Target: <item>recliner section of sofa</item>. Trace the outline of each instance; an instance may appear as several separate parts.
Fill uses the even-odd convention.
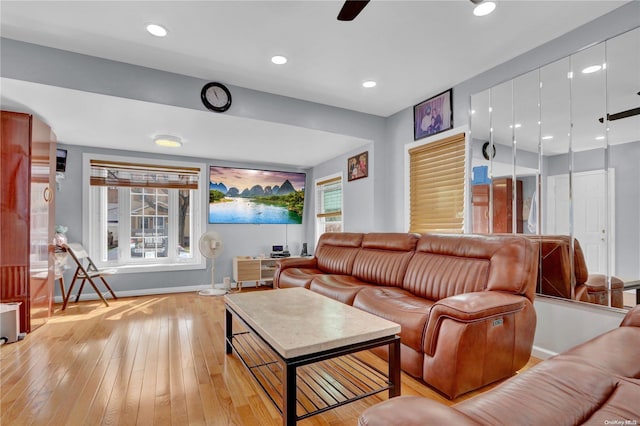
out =
[[[401,324],[401,366],[404,371],[423,380],[451,398],[512,375],[528,361],[532,348],[536,319],[532,303],[535,291],[538,258],[537,245],[519,236],[450,235],[395,233],[371,233],[362,235],[360,248],[353,258],[351,271],[328,272],[326,265],[338,264],[337,259],[322,259],[327,256],[338,256],[343,260],[352,253],[356,235],[325,234],[321,236],[314,259],[287,259],[279,262],[274,283],[276,287],[301,286]],[[386,350],[376,350],[378,355],[386,358]]]
[[[640,418],[640,305],[626,314],[619,327],[555,356],[508,380],[491,390],[449,407],[428,398],[409,396],[396,397],[366,409],[359,418],[359,426],[417,426],[451,424],[474,425],[511,425],[516,424],[591,425],[636,424]]]

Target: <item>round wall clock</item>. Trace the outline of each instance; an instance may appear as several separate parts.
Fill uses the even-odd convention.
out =
[[[496,154],[496,148],[494,144],[492,147],[492,153],[491,157],[489,154],[491,146],[489,142],[485,142],[483,145],[482,150],[483,157],[487,160],[491,159],[489,158],[494,158]]]
[[[228,110],[231,105],[232,101],[231,93],[225,85],[217,82],[211,82],[203,86],[201,93],[201,99],[206,108],[212,111],[219,112],[224,112]]]

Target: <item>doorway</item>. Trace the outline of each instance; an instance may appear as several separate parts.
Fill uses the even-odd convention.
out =
[[[570,223],[573,223],[573,234],[580,243],[584,253],[589,273],[615,274],[615,231],[612,218],[615,217],[615,173],[614,169],[609,169],[609,187],[607,196],[606,185],[607,181],[605,170],[572,173],[571,192],[569,191],[569,175],[549,176],[547,181],[546,222],[544,229],[544,234],[570,234]],[[607,247],[610,247],[610,268],[608,258]],[[607,221],[607,207],[611,214]],[[573,212],[573,221],[569,220]]]

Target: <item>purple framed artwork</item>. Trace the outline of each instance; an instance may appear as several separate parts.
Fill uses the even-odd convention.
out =
[[[421,139],[453,128],[452,92],[452,88],[447,90],[414,106],[414,140]]]

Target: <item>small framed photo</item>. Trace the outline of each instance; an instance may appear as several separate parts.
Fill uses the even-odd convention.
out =
[[[364,178],[368,176],[368,151],[366,151],[352,157],[348,158],[348,181]]]
[[[421,139],[453,128],[452,92],[452,88],[447,90],[414,106],[414,140]]]

